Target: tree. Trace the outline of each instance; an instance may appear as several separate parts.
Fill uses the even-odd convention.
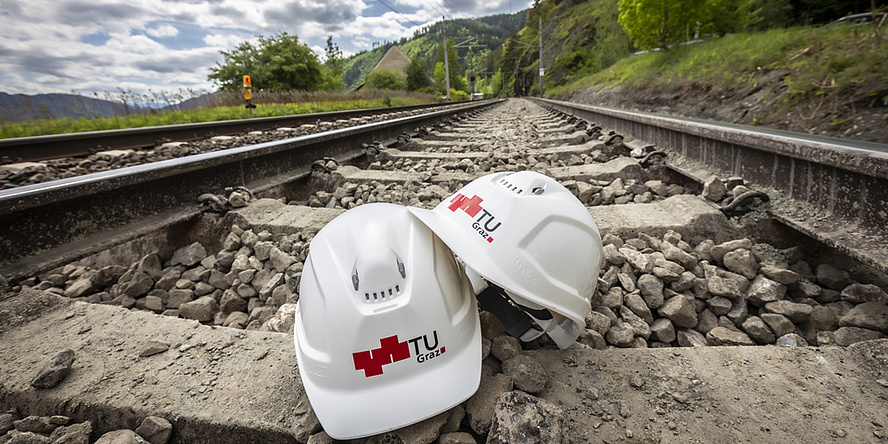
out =
[[[328,67],[330,67],[332,73],[337,76],[341,76],[344,68],[344,60],[342,56],[342,52],[338,46],[338,44],[334,44],[332,40],[332,36],[328,36],[326,44],[326,58],[325,62]]]
[[[619,0],[619,22],[629,35],[634,45],[640,49],[647,49],[657,47],[668,50],[668,45],[691,39],[700,31],[702,26],[709,24],[711,7],[706,0]]]
[[[501,70],[497,70],[493,76],[490,81],[490,85],[493,97],[500,97],[503,89],[503,74]]]
[[[321,89],[328,91],[338,91],[342,90],[344,86],[343,77],[343,71],[345,62],[342,56],[342,52],[337,44],[333,43],[332,36],[328,36],[326,44],[326,53],[325,64],[323,68],[323,75],[324,81]]]
[[[424,62],[418,57],[414,57],[406,69],[406,82],[407,90],[414,91],[427,87],[430,83],[429,78],[426,72],[426,67]]]
[[[324,82],[321,67],[316,55],[304,44],[299,43],[297,36],[284,32],[267,39],[261,36],[256,46],[248,42],[241,43],[234,51],[220,51],[225,59],[224,63],[212,68],[208,78],[222,90],[234,91],[242,88],[242,75],[250,75],[253,89],[260,91],[285,91],[294,90],[309,91],[318,90]]]
[[[365,88],[381,90],[405,90],[407,85],[405,75],[399,72],[387,69],[377,69],[369,74],[365,81]]]

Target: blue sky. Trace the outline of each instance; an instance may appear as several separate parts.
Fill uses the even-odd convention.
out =
[[[439,22],[443,14],[448,18],[474,17],[519,11],[530,6],[530,0],[259,0],[1,0],[0,5],[0,91],[12,94],[65,93],[75,92],[85,94],[113,92],[121,90],[137,93],[211,90],[213,86],[207,79],[211,67],[223,60],[219,50],[229,50],[244,41],[285,32],[297,36],[323,58],[327,36],[331,36],[347,56],[372,47],[374,42],[393,41],[412,34],[420,27]]]

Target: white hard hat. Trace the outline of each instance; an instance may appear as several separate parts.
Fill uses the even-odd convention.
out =
[[[310,402],[324,430],[335,440],[353,439],[390,431],[431,417],[447,410],[469,398],[479,387],[481,367],[481,342],[478,309],[469,281],[448,247],[401,205],[377,203],[356,207],[331,220],[312,240],[302,276],[294,332],[299,371]]]
[[[498,315],[509,333],[526,341],[547,332],[560,348],[567,348],[574,342],[585,324],[585,318],[591,310],[590,301],[596,291],[602,250],[601,238],[594,220],[586,208],[570,191],[553,179],[535,172],[525,171],[516,173],[498,173],[487,175],[470,183],[432,210],[426,210],[410,207],[410,211],[427,225],[464,261],[476,291],[482,308]],[[521,308],[520,312],[502,296],[503,291]],[[479,277],[495,285],[485,289]],[[541,327],[542,331],[531,328],[531,319]]]

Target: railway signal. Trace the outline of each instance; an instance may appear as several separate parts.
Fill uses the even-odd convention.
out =
[[[249,112],[249,117],[252,118],[252,110],[256,108],[256,105],[251,103],[252,96],[251,89],[251,79],[249,75],[244,75],[243,78],[244,94],[244,98],[246,103],[245,107]]]

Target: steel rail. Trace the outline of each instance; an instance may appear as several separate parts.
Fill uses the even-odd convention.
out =
[[[0,272],[8,278],[25,277],[47,263],[66,263],[158,228],[185,221],[200,213],[197,197],[205,192],[221,193],[225,187],[240,186],[270,195],[285,189],[287,184],[309,175],[312,162],[324,157],[354,158],[362,155],[361,144],[393,140],[401,134],[451,118],[456,114],[476,111],[500,102],[487,101],[429,113],[237,148],[185,157],[0,191]]]
[[[38,161],[56,158],[85,156],[100,149],[140,149],[154,146],[161,140],[191,141],[218,135],[227,135],[315,123],[319,121],[332,121],[363,117],[385,113],[391,113],[420,110],[442,106],[442,104],[432,104],[378,109],[366,109],[234,120],[114,130],[96,131],[40,136],[0,139],[0,157],[5,157],[17,161]]]
[[[647,144],[652,144],[709,169],[740,177],[753,184],[781,192],[789,199],[807,204],[816,211],[772,207],[772,215],[779,221],[857,259],[888,272],[888,246],[885,241],[888,236],[888,145],[686,118],[541,99],[533,99],[543,106],[582,118]]]

